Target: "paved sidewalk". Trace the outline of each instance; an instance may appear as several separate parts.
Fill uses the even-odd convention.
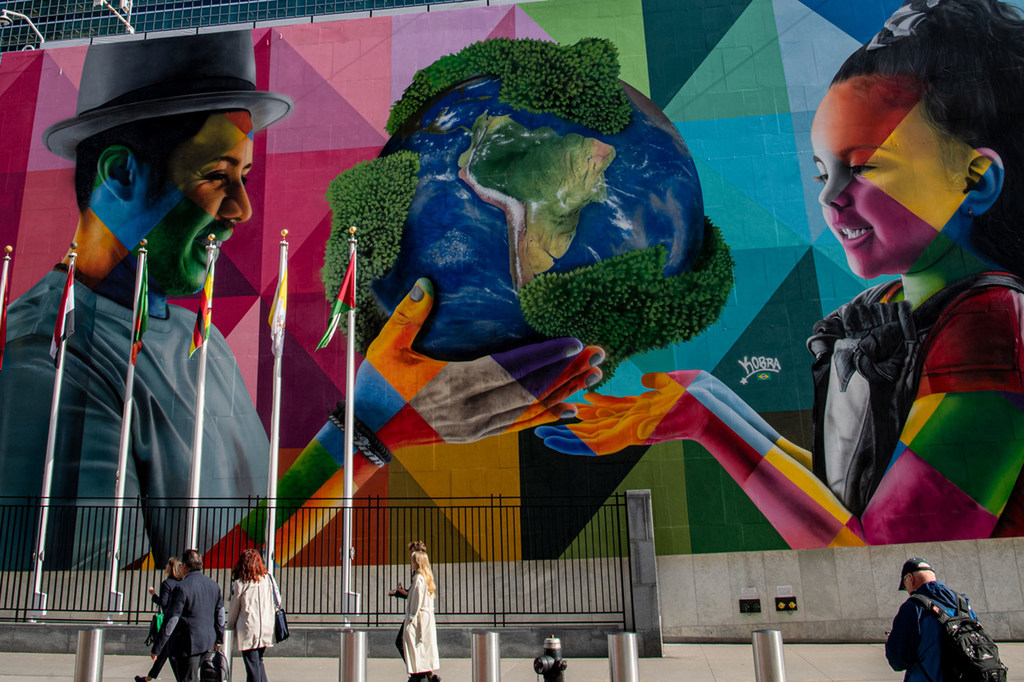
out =
[[[640,659],[640,677],[643,682],[737,682],[754,680],[752,648],[748,645],[704,644],[666,644],[664,659]],[[888,669],[881,644],[785,644],[784,649],[788,682],[835,680],[898,682],[903,676]],[[74,655],[0,653],[0,681],[5,682],[74,679]],[[271,657],[265,660],[268,676],[272,682],[307,682],[338,680],[337,659]],[[105,656],[103,682],[130,682],[136,674],[144,674],[149,665],[148,658],[133,656]],[[566,682],[604,682],[610,679],[607,659],[568,659]],[[403,664],[397,659],[369,659],[367,682],[403,682],[407,679]],[[502,682],[537,682],[540,678],[533,673],[532,659],[507,659],[502,662]],[[1024,680],[1024,643],[1004,643],[999,645],[1002,657],[1010,669],[1010,680]],[[443,659],[440,674],[446,682],[471,682],[470,659]],[[234,681],[244,682],[245,676],[240,657],[236,655]],[[160,679],[173,680],[168,668]]]

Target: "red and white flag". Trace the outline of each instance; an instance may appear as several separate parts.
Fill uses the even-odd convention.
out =
[[[63,291],[61,302],[51,343],[50,354],[54,361],[56,367],[60,362],[60,349],[63,342],[75,332],[74,318],[75,297],[74,290],[74,277],[75,267],[73,257],[68,267],[67,277]]]

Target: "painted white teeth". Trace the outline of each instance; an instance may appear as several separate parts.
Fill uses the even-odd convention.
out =
[[[841,231],[847,239],[853,239],[858,237],[864,234],[868,231],[865,227],[861,229],[842,229]]]

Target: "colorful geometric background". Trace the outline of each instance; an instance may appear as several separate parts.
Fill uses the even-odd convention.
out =
[[[287,228],[290,247],[289,303],[281,424],[282,472],[317,431],[344,390],[344,343],[313,353],[329,315],[320,275],[331,216],[324,195],[329,181],[357,162],[375,157],[388,139],[383,129],[390,107],[420,68],[473,42],[493,37],[542,38],[568,44],[590,36],[610,39],[619,50],[623,79],[651,98],[677,126],[693,153],[701,180],[706,214],[722,229],[736,264],[736,285],[719,322],[691,342],[629,359],[601,391],[615,395],[635,394],[642,373],[686,368],[710,370],[790,440],[810,444],[810,358],[804,345],[812,324],[871,284],[851,274],[842,251],[821,217],[809,148],[810,119],[839,64],[882,25],[901,0],[548,0],[258,29],[253,32],[260,88],[285,93],[295,101],[293,114],[256,137],[256,163],[248,187],[255,214],[224,247],[218,270],[214,322],[228,339],[264,423],[269,425],[272,359],[266,321],[276,285],[279,232]],[[524,432],[468,445],[443,445],[402,450],[390,466],[359,492],[397,497],[565,496],[567,488],[598,503],[614,491],[645,487],[653,490],[657,551],[662,554],[783,548],[786,544],[708,453],[694,442],[675,442],[599,458],[576,458],[549,451],[537,437]],[[4,55],[0,70],[0,243],[15,246],[12,298],[25,291],[61,258],[76,224],[71,165],[44,149],[40,134],[55,121],[72,116],[86,47],[70,47]]]

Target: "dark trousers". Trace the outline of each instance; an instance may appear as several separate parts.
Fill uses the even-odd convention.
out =
[[[172,656],[168,659],[177,682],[200,682],[200,666],[202,654],[192,656]]]
[[[246,682],[268,682],[264,667],[263,660],[265,651],[265,647],[261,647],[242,651],[241,653],[246,673]]]
[[[153,678],[157,678],[164,665],[167,660],[167,646],[165,646],[157,656],[150,670],[147,674],[147,677]]]

